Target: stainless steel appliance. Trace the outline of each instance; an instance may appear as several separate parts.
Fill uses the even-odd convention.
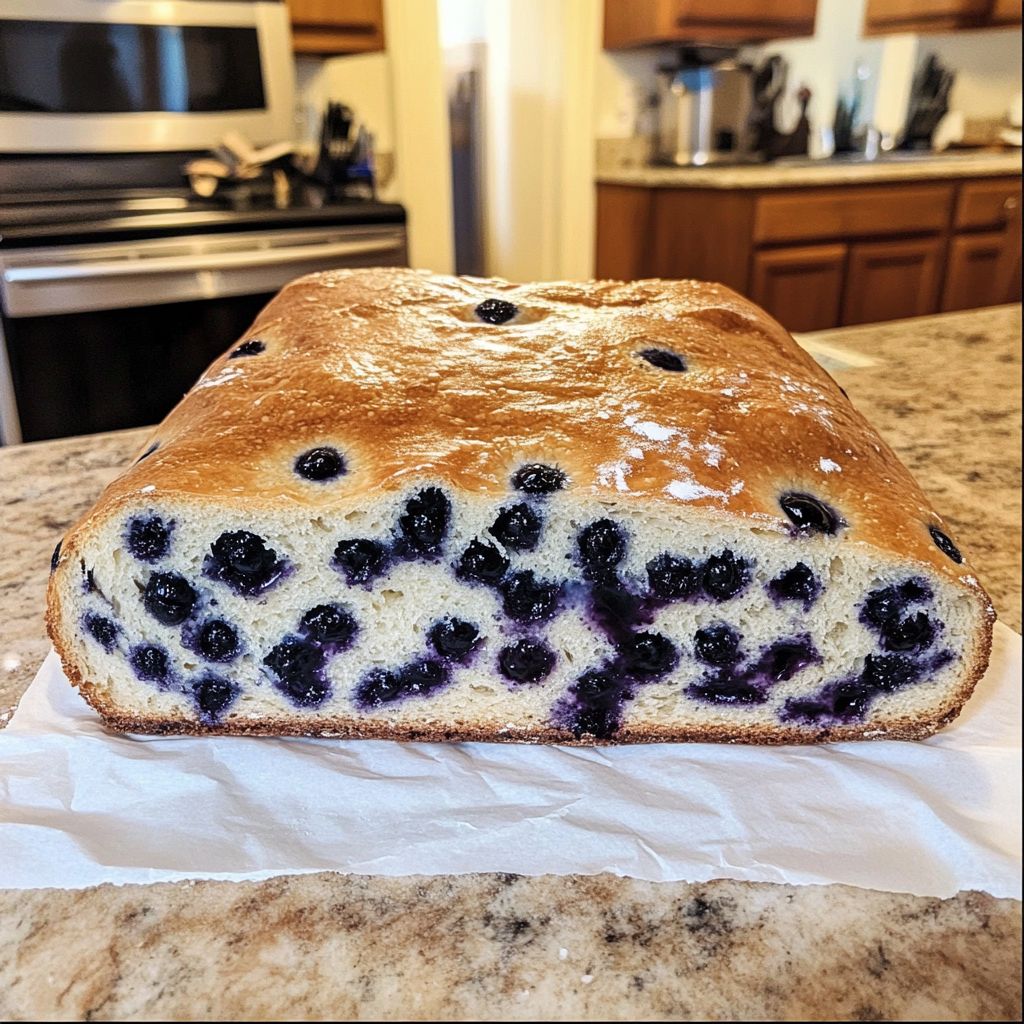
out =
[[[69,195],[24,194],[0,197],[0,438],[5,444],[136,426],[160,421],[211,361],[238,337],[279,287],[304,272],[340,267],[407,264],[404,209],[399,205],[360,201],[323,205],[298,198],[286,210],[198,201],[183,190],[84,191]]]
[[[0,6],[0,153],[79,153],[207,150],[232,129],[258,143],[279,141],[292,136],[294,77],[287,6],[283,1],[221,2],[217,0],[5,0]]]
[[[733,51],[702,47],[682,50],[677,65],[660,69],[658,76],[658,107],[659,129],[656,149],[658,162],[676,165],[699,165],[743,162],[757,159],[758,155],[752,144],[750,122],[752,95],[752,67],[737,60]]]

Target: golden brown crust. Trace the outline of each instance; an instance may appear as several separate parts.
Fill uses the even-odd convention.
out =
[[[370,496],[403,487],[413,470],[466,493],[505,494],[513,468],[525,461],[556,462],[568,472],[571,491],[618,501],[691,508],[772,532],[789,529],[777,503],[780,490],[807,490],[835,506],[848,522],[843,539],[934,571],[967,593],[981,612],[979,629],[958,689],[928,716],[821,728],[782,726],[718,726],[671,729],[623,727],[612,743],[667,741],[802,743],[877,737],[911,739],[928,736],[956,717],[987,665],[995,613],[967,564],[956,565],[934,545],[927,526],[943,523],[898,459],[829,378],[772,319],[727,288],[695,282],[663,282],[515,285],[506,282],[443,278],[411,271],[375,270],[311,275],[288,286],[262,313],[246,337],[264,340],[266,351],[254,357],[219,359],[155,432],[160,448],[127,470],[68,535],[49,594],[46,624],[67,675],[113,729],[144,733],[318,735],[395,739],[594,743],[554,728],[502,733],[472,722],[420,727],[361,717],[311,714],[252,722],[228,718],[220,724],[132,716],[109,701],[102,686],[82,678],[72,630],[61,610],[57,578],[75,570],[79,547],[96,523],[149,495],[155,500],[184,497],[229,508],[355,509]],[[341,488],[309,486],[291,471],[297,453],[323,443],[343,450],[350,469]],[[472,321],[474,305],[496,294],[521,306],[525,323],[491,328]],[[636,355],[649,347],[672,349],[687,359],[686,373],[658,371]]]

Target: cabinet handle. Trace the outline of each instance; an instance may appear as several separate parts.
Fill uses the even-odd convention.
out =
[[[1015,196],[1010,196],[1005,199],[1003,205],[1003,209],[1008,212],[1016,209],[1019,204],[1019,198]]]

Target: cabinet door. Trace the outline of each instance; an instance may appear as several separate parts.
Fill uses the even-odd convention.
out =
[[[599,185],[597,189],[596,250],[595,268],[597,277],[618,280],[633,280],[651,275],[650,260],[650,224],[654,189],[614,185]]]
[[[836,244],[786,248],[755,253],[750,297],[791,331],[810,331],[831,328],[839,324],[847,249],[845,245]]]
[[[327,54],[376,51],[384,49],[384,33],[382,0],[288,0],[292,26],[293,48],[295,52]]]
[[[846,285],[842,314],[842,325],[884,321],[929,314],[937,311],[943,242],[939,236],[922,239],[856,243],[850,247]]]
[[[993,0],[868,0],[865,12],[865,35],[916,31],[931,32],[961,28],[980,27],[988,23]]]
[[[997,304],[1001,301],[995,294],[998,270],[1003,249],[1004,237],[1003,232],[988,232],[979,234],[954,237],[951,242],[944,290],[941,305],[943,311],[961,310]]]
[[[994,0],[989,16],[992,23],[998,25],[1006,25],[1021,24],[1022,18],[1022,0]]]

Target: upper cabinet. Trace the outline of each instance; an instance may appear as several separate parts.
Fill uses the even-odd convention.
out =
[[[292,24],[293,48],[295,52],[320,55],[358,53],[383,50],[385,46],[383,12],[383,0],[287,0]]]
[[[911,32],[939,32],[952,30],[995,27],[1021,23],[1021,0],[868,0],[865,13],[865,35]]]
[[[730,0],[605,0],[604,23],[604,48],[621,49],[660,43],[738,43],[813,35],[817,0]]]

